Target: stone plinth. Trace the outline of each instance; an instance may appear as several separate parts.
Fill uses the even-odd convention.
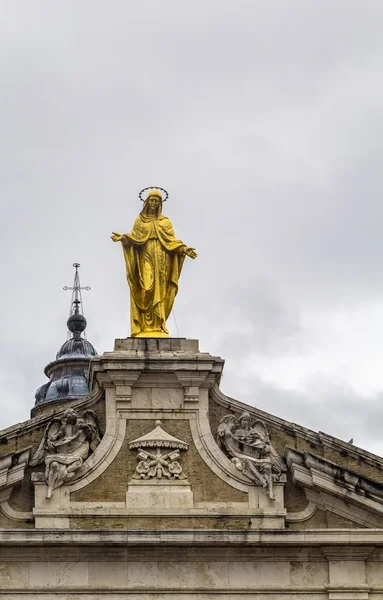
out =
[[[151,509],[152,511],[158,509],[192,509],[194,504],[193,495],[188,480],[178,481],[161,480],[148,481],[130,481],[126,497],[126,505],[128,509]]]
[[[220,382],[224,364],[223,359],[199,351],[197,340],[173,338],[129,338],[115,340],[115,352],[105,353],[91,361],[90,370],[90,384],[92,389],[97,383],[104,388],[115,387],[118,407],[129,406],[136,409],[153,410],[161,408],[172,410],[180,409],[187,405],[191,407],[198,404],[201,390],[205,390],[204,397],[207,401],[207,391]]]
[[[181,352],[196,355],[200,355],[198,340],[182,338],[130,338],[116,339],[115,342],[114,351],[117,352],[124,351],[122,352],[141,353],[149,353],[152,355],[153,353],[170,352]]]

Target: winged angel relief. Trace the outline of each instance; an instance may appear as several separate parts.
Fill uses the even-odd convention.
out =
[[[53,490],[72,480],[92,451],[94,451],[100,442],[100,433],[96,414],[91,410],[85,410],[81,419],[74,410],[69,408],[64,413],[62,418],[56,417],[51,420],[46,429],[42,440],[38,449],[30,461],[30,466],[36,466],[45,461],[45,478],[47,485],[47,498],[51,498]]]
[[[266,488],[269,498],[274,500],[273,487],[273,481],[277,481],[286,468],[271,444],[269,434],[263,421],[257,420],[251,425],[250,413],[244,412],[238,419],[233,415],[225,415],[218,424],[217,439],[218,444],[223,451],[230,456],[237,469],[256,483]]]

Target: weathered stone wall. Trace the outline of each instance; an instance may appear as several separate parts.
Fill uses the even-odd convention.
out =
[[[5,515],[0,511],[0,529],[8,530],[19,529],[34,529],[35,525],[33,520],[31,517],[30,521],[21,521],[10,518]],[[1,599],[1,594],[0,597]]]
[[[62,544],[49,544],[54,534],[47,532],[45,543],[36,540],[22,547],[1,545],[0,598],[59,600],[110,600],[114,598],[126,600],[188,600],[192,597],[196,600],[223,600],[229,597],[239,600],[251,599],[266,600],[325,600],[380,600],[383,592],[383,554],[381,545],[373,546],[355,545],[355,538],[350,535],[350,545],[337,543],[334,536],[327,540],[314,533],[306,545],[294,544],[291,534],[282,537],[291,537],[284,545],[281,537],[274,539],[267,533],[268,542],[247,545],[244,538],[240,544],[231,545],[228,537],[225,544],[216,545],[212,543],[200,546],[191,543],[178,545],[161,542],[142,544],[127,543],[129,537],[112,531],[106,538],[96,532],[91,546],[81,542],[81,535],[87,536],[89,545],[89,535],[78,532],[63,535]]]
[[[157,530],[175,530],[190,529],[203,530],[207,529],[216,530],[250,530],[249,518],[224,515],[205,517],[191,516],[168,516],[147,516],[139,517],[135,516],[129,517],[118,516],[114,517],[70,517],[70,529],[87,529],[104,530],[108,529],[117,530],[146,530],[150,531]]]

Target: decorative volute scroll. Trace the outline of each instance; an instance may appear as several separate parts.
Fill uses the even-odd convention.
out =
[[[73,480],[85,461],[96,448],[100,442],[100,433],[96,414],[91,410],[85,410],[81,419],[75,410],[68,408],[61,418],[56,417],[51,420],[46,428],[43,438],[38,449],[30,461],[30,466],[35,466],[45,461],[45,479],[47,486],[46,498],[51,498],[53,490]]]
[[[155,478],[160,479],[164,477],[168,479],[185,479],[186,475],[182,472],[182,467],[179,461],[180,457],[180,450],[188,450],[188,444],[172,436],[163,430],[161,426],[161,421],[157,420],[155,429],[141,437],[129,443],[129,449],[138,449],[137,460],[139,461],[132,478],[145,480]],[[169,451],[163,453],[161,449],[169,449]]]
[[[278,481],[283,471],[286,471],[286,467],[271,444],[269,434],[263,421],[255,420],[251,425],[251,418],[249,413],[243,412],[238,419],[233,415],[227,415],[219,421],[217,432],[217,442],[219,446],[231,459],[237,469],[258,485],[267,488],[267,493],[270,499],[274,500],[273,482]]]

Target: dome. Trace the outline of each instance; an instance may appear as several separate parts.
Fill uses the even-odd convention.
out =
[[[55,360],[47,365],[45,372],[50,381],[45,384],[38,389],[35,396],[36,400],[35,407],[47,404],[53,402],[77,399],[89,395],[88,376],[89,364],[91,357],[98,355],[92,344],[75,332],[71,338],[64,343],[58,352]]]
[[[56,356],[56,360],[67,359],[89,359],[98,354],[92,344],[87,340],[81,337],[77,338],[73,337],[64,343],[61,348],[58,352]],[[76,317],[79,315],[71,315]]]
[[[71,313],[67,321],[67,326],[71,337],[61,347],[56,355],[56,359],[47,365],[44,372],[50,380],[38,389],[35,395],[35,408],[54,402],[59,402],[80,398],[89,394],[88,374],[90,359],[98,354],[92,344],[82,336],[87,326],[87,322],[82,312],[81,289],[91,289],[81,287],[78,274],[79,263],[73,265],[76,269],[74,283],[72,288],[63,288],[73,290]]]

